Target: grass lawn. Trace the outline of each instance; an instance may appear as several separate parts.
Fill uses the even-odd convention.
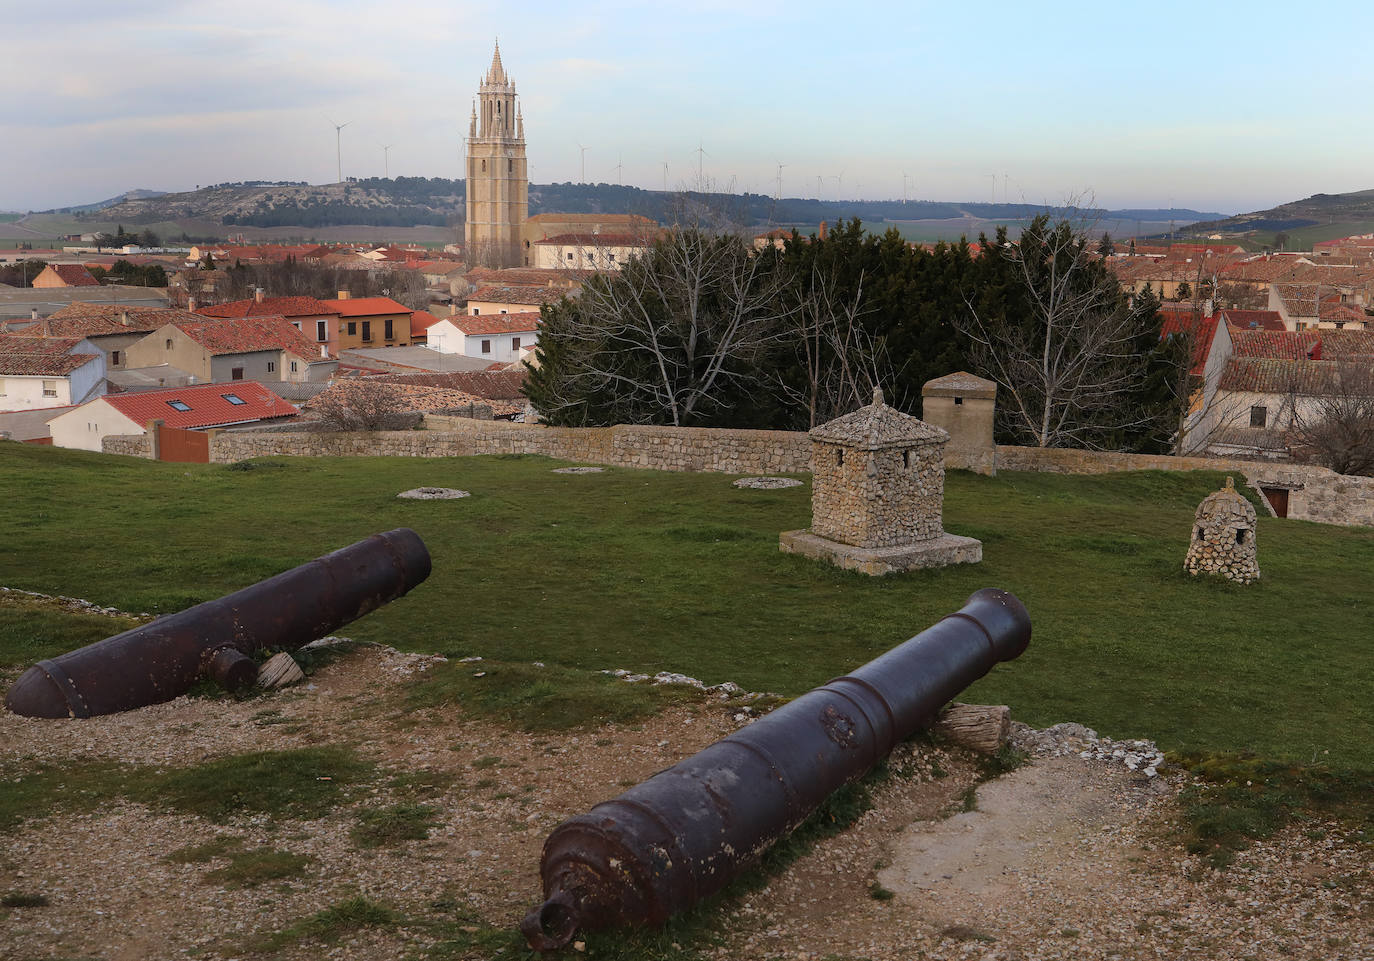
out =
[[[669,670],[794,696],[871,658],[959,607],[977,587],[996,586],[1017,592],[1031,612],[1035,632],[1029,651],[968,690],[965,700],[1011,704],[1014,716],[1038,726],[1074,719],[1113,736],[1151,737],[1168,749],[1257,752],[1269,757],[1374,768],[1374,618],[1366,587],[1374,562],[1374,531],[1260,518],[1258,540],[1264,580],[1248,589],[1191,578],[1180,572],[1194,508],[1223,475],[1144,473],[1086,477],[1008,473],[989,479],[956,471],[947,477],[946,528],[984,540],[983,564],[874,579],[778,552],[777,534],[809,524],[809,486],[779,491],[737,491],[728,476],[609,469],[605,474],[553,475],[556,462],[536,457],[285,459],[247,471],[218,466],[166,464],[17,444],[0,444],[0,585],[79,597],[135,612],[168,612],[221,595],[380,530],[409,525],[425,538],[435,571],[418,590],[342,631],[398,647],[581,669]],[[58,614],[0,610],[0,665],[19,666],[92,640],[90,619],[76,619],[67,645]],[[401,501],[394,494],[421,485],[461,487],[473,495],[457,501]]]

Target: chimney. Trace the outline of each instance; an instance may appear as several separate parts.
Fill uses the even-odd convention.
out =
[[[818,236],[820,240],[825,240],[827,236],[827,228],[828,226],[826,221],[820,221]]]
[[[36,306],[31,308],[31,319],[35,321],[39,320],[39,311]]]
[[[1203,314],[1204,318],[1209,318],[1213,316],[1214,310],[1214,301],[1209,298],[1203,303]]]
[[[198,301],[193,295],[187,299],[187,312],[195,312],[198,306]]]
[[[350,298],[350,292],[347,290],[339,290],[337,293],[337,300],[346,300]]]
[[[127,311],[121,311],[119,317],[119,321],[122,325],[127,327],[132,325],[131,319]]]
[[[258,303],[263,303],[265,294],[264,288],[258,287],[255,290],[255,301]]]

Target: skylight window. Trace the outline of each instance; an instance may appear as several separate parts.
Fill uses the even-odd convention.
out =
[[[167,401],[168,406],[180,412],[187,412],[191,410],[191,407],[180,400]]]
[[[227,393],[220,396],[234,406],[243,405],[247,403],[237,395],[232,393]]]

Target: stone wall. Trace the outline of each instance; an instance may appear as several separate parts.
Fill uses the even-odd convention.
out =
[[[477,421],[459,417],[426,416],[427,430],[342,433],[285,433],[227,432],[217,434],[212,441],[211,462],[226,463],[252,457],[287,455],[310,456],[399,456],[440,457],[485,454],[538,454],[569,461],[674,471],[707,471],[762,474],[810,472],[812,446],[806,433],[798,432],[620,425],[606,428],[559,428],[502,421]]]
[[[924,443],[902,448],[892,447],[870,451],[816,441],[812,450],[815,462],[823,467],[813,472],[812,533],[822,538],[864,548],[892,547],[940,537],[943,533],[942,514],[944,472],[941,443]]]
[[[147,434],[140,435],[109,435],[102,438],[102,452],[108,454],[116,454],[151,459],[153,455],[151,437]]]

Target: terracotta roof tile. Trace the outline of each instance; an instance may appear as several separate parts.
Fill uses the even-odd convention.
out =
[[[65,376],[98,358],[99,354],[70,352],[82,341],[81,337],[49,338],[26,336],[19,334],[2,334],[0,338],[0,375],[21,376]]]
[[[198,308],[196,312],[206,317],[229,318],[239,318],[261,316],[299,317],[338,314],[337,310],[329,306],[324,301],[311,297],[294,296],[265,298],[260,302],[255,299],[242,300]]]
[[[68,286],[99,286],[98,281],[92,276],[84,265],[78,264],[49,264],[47,268],[51,270]]]
[[[1220,385],[1221,390],[1259,393],[1280,394],[1294,393],[1309,396],[1329,395],[1338,383],[1342,365],[1331,361],[1307,360],[1285,360],[1249,357],[1233,359],[1227,363]]]
[[[485,314],[477,316],[458,315],[449,319],[459,330],[470,336],[507,333],[533,332],[538,330],[541,316],[538,312],[521,312],[505,314]]]
[[[389,382],[448,388],[461,391],[486,399],[524,402],[523,387],[526,375],[524,369],[516,371],[477,371],[392,375],[381,378]]]
[[[508,303],[526,305],[543,305],[553,303],[568,294],[567,290],[528,286],[502,286],[488,285],[480,287],[468,297],[468,303]]]
[[[413,314],[410,309],[388,297],[366,297],[361,298],[330,299],[322,302],[330,313],[337,313],[343,317],[358,317],[397,314]]]
[[[226,384],[211,384],[106,396],[101,399],[138,424],[144,424],[153,419],[161,419],[169,426],[183,429],[211,427],[295,415],[298,409],[265,386],[255,381],[238,381]],[[172,406],[173,401],[190,409],[185,410]],[[243,402],[236,405],[229,397],[237,398]]]
[[[1289,360],[1321,359],[1321,339],[1319,331],[1277,331],[1265,329],[1234,329],[1230,332],[1235,356],[1243,358]]]
[[[320,345],[308,339],[290,323],[279,317],[257,319],[206,321],[198,323],[179,323],[174,326],[214,355],[219,355],[278,350],[283,350],[306,360],[321,360]]]
[[[1261,310],[1224,309],[1219,312],[1221,317],[1233,328],[1243,330],[1258,330],[1283,331],[1287,329],[1282,320],[1281,316],[1277,311]]]
[[[1190,373],[1198,377],[1205,372],[1206,365],[1214,339],[1219,317],[1215,315],[1206,317],[1190,313],[1173,312],[1165,316],[1161,329],[1161,339],[1177,336],[1188,336],[1192,338],[1192,352]]]

